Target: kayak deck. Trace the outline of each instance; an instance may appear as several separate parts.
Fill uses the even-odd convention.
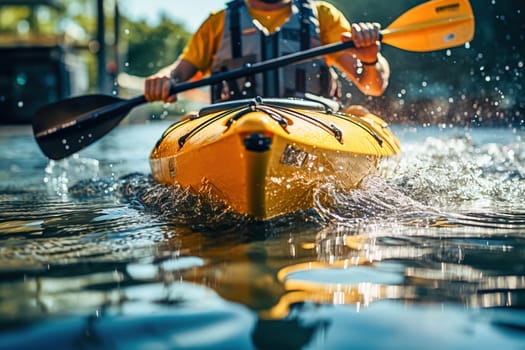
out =
[[[203,109],[199,113],[168,128],[151,153],[150,162],[154,180],[164,184],[177,184],[196,192],[207,193],[222,201],[239,213],[250,215],[257,219],[265,219],[313,207],[313,192],[319,185],[331,181],[344,188],[355,188],[363,178],[376,171],[379,159],[399,153],[399,143],[381,119],[370,114],[358,117],[329,110],[324,104],[305,100],[277,99],[263,100],[259,98],[215,104]]]

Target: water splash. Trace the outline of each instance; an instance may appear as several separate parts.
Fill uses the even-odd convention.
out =
[[[378,177],[369,177],[362,182],[359,188],[352,190],[342,190],[338,188],[332,183],[328,183],[321,187],[315,194],[315,200],[316,208],[324,220],[341,225],[364,225],[386,220],[399,222],[408,220],[412,221],[416,218],[423,219],[429,219],[439,214],[438,210],[428,207],[397,190],[388,184],[385,179]]]
[[[311,211],[282,217],[272,221],[271,225],[283,227],[292,222],[303,221],[324,224],[328,222],[350,227],[377,225],[393,227],[397,225],[409,225],[423,227],[446,225],[463,225],[499,227],[505,222],[506,228],[523,227],[524,219],[520,213],[525,195],[525,146],[520,142],[508,144],[489,142],[479,145],[467,134],[442,138],[427,137],[423,142],[405,143],[402,157],[395,163],[389,164],[385,176],[367,178],[355,190],[342,190],[328,178],[314,193],[315,208]],[[166,186],[158,184],[148,174],[132,173],[117,179],[98,177],[100,165],[92,159],[73,158],[70,164],[51,162],[46,170],[50,187],[57,193],[79,199],[108,198],[177,225],[189,225],[203,230],[240,229],[251,223],[249,218],[234,212],[211,195],[211,191],[196,194],[188,189],[176,185]],[[69,186],[75,177],[87,175],[93,176]],[[512,208],[511,218],[504,208]]]
[[[409,145],[404,151],[408,156],[403,157],[393,178],[389,181],[392,186],[414,199],[435,207],[452,209],[457,208],[472,207],[485,202],[496,202],[516,204],[521,204],[525,194],[525,173],[522,165],[525,160],[525,147],[521,144],[505,145],[490,143],[478,146],[467,136],[444,139],[429,138],[421,145]]]
[[[132,173],[115,180],[104,178],[94,178],[82,180],[69,188],[68,193],[78,199],[83,199],[97,197],[112,196],[117,200],[128,205],[132,208],[137,209],[161,219],[168,220],[173,224],[196,226],[201,228],[212,227],[216,228],[236,226],[245,222],[249,219],[242,215],[234,212],[223,203],[214,199],[210,193],[205,192],[197,194],[176,184],[168,186],[157,183],[151,176],[139,173]]]
[[[77,155],[74,155],[70,158],[59,161],[55,161],[51,160],[45,168],[45,176],[43,180],[50,192],[55,193],[60,196],[67,196],[69,187],[78,181],[87,177],[91,178],[95,178],[99,177],[100,170],[99,161],[95,159],[87,158],[82,158]]]
[[[386,177],[371,177],[362,182],[358,189],[343,191],[337,188],[336,184],[328,183],[321,187],[315,194],[316,208],[324,220],[342,226],[359,226],[377,224],[389,226],[406,224],[418,226],[460,225],[515,229],[525,226],[523,201],[525,197],[525,174],[523,166],[525,162],[525,146],[521,143],[507,145],[491,143],[477,145],[467,134],[466,136],[437,139],[428,137],[423,143],[405,145],[404,152],[397,165]],[[511,214],[506,208],[512,208]]]

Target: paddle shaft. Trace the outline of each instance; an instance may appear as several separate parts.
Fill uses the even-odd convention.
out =
[[[298,52],[251,64],[247,64],[240,68],[224,72],[216,73],[206,78],[197,81],[180,83],[172,86],[170,92],[173,94],[205,86],[216,84],[221,82],[235,79],[250,75],[255,74],[285,66],[289,64],[298,62],[320,56],[356,47],[352,41],[331,44],[325,45]]]

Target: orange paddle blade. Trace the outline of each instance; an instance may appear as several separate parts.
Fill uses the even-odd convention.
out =
[[[382,38],[382,42],[398,48],[410,51],[430,51],[443,49],[461,45],[471,40],[474,34],[474,18],[471,6],[468,0],[433,0],[421,4],[406,12],[398,18],[385,29],[381,31]]]

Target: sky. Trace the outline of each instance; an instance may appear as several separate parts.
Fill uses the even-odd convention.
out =
[[[170,18],[185,25],[187,30],[191,32],[195,31],[198,27],[208,16],[210,12],[221,9],[225,6],[226,0],[136,0],[127,0],[119,2],[120,13],[134,20],[145,19],[148,23],[153,24],[157,23],[162,12],[166,13]]]

